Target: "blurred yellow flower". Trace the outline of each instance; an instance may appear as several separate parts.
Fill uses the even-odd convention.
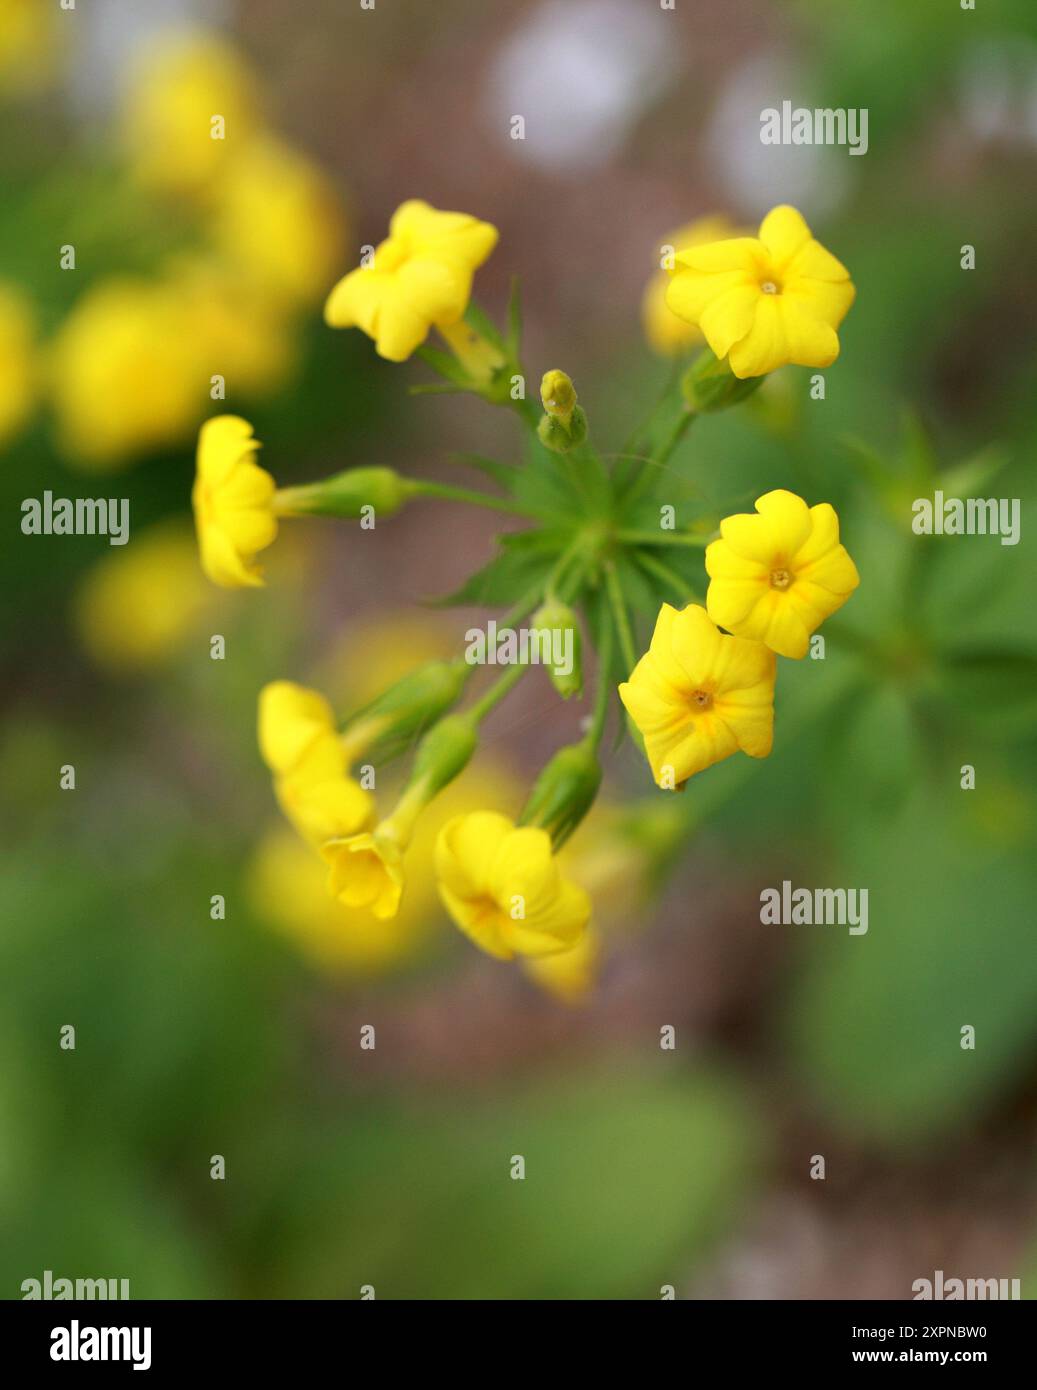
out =
[[[434,849],[440,827],[454,816],[484,803],[492,796],[516,801],[521,793],[509,768],[498,758],[484,755],[473,763],[463,778],[449,785],[418,821],[407,854],[409,884],[396,917],[378,919],[365,908],[351,908],[328,895],[326,867],[300,841],[287,833],[273,832],[261,842],[248,877],[255,904],[262,918],[285,934],[316,967],[349,977],[366,976],[399,968],[428,946],[433,936],[445,935],[445,923],[434,889]]]
[[[120,116],[123,138],[133,172],[144,185],[172,193],[199,192],[226,173],[261,123],[255,78],[234,46],[212,32],[191,32],[176,34],[162,33],[135,64]]]
[[[680,356],[704,340],[700,329],[677,315],[666,303],[666,294],[673,272],[661,267],[648,282],[642,300],[642,323],[646,339],[653,351],[663,356]],[[674,253],[692,247],[737,236],[741,234],[726,217],[717,215],[704,217],[687,224],[664,239],[664,246],[674,248]]]
[[[255,563],[255,555],[273,543],[278,525],[274,510],[275,483],[272,476],[254,462],[260,442],[253,437],[252,426],[242,418],[224,414],[206,421],[199,432],[196,477],[192,497],[202,567],[212,582],[225,587],[254,586],[263,584],[261,568]]]
[[[0,90],[18,93],[30,91],[46,79],[52,72],[59,34],[56,25],[57,5],[47,6],[39,0],[3,0],[0,4]]]
[[[391,361],[405,361],[424,340],[432,327],[447,328],[460,322],[468,303],[474,271],[487,259],[499,239],[496,228],[467,214],[438,211],[419,199],[402,203],[391,219],[389,237],[375,249],[371,262],[350,272],[332,289],[325,306],[325,319],[331,327],[358,327],[375,341],[377,353]]]
[[[253,396],[276,391],[295,373],[299,356],[299,340],[294,324],[275,297],[264,293],[235,267],[204,256],[180,259],[167,267],[164,279],[170,291],[178,297],[198,350],[197,355],[204,360],[203,380],[207,386],[215,374],[223,377],[228,390]]]
[[[333,837],[351,835],[372,823],[375,800],[349,775],[348,751],[338,732],[330,703],[317,691],[282,679],[266,685],[260,692],[258,710],[258,738],[261,754],[274,775],[275,793],[283,812],[302,837],[316,848]]]
[[[407,959],[427,940],[431,923],[427,898],[423,911],[413,910],[414,902],[408,894],[408,910],[394,918],[378,919],[362,908],[350,908],[328,895],[324,867],[297,837],[276,831],[262,841],[248,877],[257,912],[288,936],[317,967],[352,975],[377,974]]]
[[[134,534],[131,545],[112,550],[87,571],[75,601],[75,622],[84,646],[98,666],[117,673],[150,671],[164,663],[198,630],[200,620],[211,603],[211,591],[198,569],[196,543],[187,525],[166,522]]]
[[[619,696],[644,738],[647,756],[657,785],[673,790],[688,778],[740,749],[754,757],[767,757],[772,748],[775,656],[764,644],[720,633],[703,608],[693,604],[679,611],[664,603],[658,616],[649,652],[638,662],[628,681],[619,686]]]
[[[335,717],[329,701],[317,690],[286,680],[276,680],[265,685],[260,692],[258,703],[258,741],[262,757],[272,772],[280,777],[296,771],[316,741],[330,739],[337,742]]]
[[[573,947],[547,955],[522,960],[522,969],[536,984],[562,1002],[569,1005],[584,1003],[596,983],[602,956],[602,940],[593,925],[588,925]]]
[[[552,854],[550,836],[540,828],[516,827],[508,817],[491,811],[479,811],[452,818],[439,833],[436,849],[436,873],[441,899],[456,924],[482,949],[500,959],[547,954],[574,946],[586,928],[591,912],[591,901],[583,889],[564,879]]]
[[[19,431],[30,415],[38,393],[38,371],[34,316],[30,302],[23,292],[15,286],[7,283],[0,283],[0,448]]]
[[[721,539],[710,543],[704,557],[710,580],[706,603],[711,619],[741,637],[757,639],[782,656],[800,658],[806,654],[811,634],[824,620],[842,606],[859,584],[859,576],[853,561],[839,541],[839,518],[828,503],[809,508],[803,499],[785,490],[774,490],[755,501],[757,515],[739,514],[721,521]]]
[[[342,255],[345,238],[345,221],[341,200],[332,183],[318,166],[279,140],[264,135],[250,141],[235,157],[221,176],[213,212],[212,232],[215,244],[241,275],[271,296],[307,304],[318,300]]]
[[[103,471],[127,465],[139,454],[181,443],[198,420],[207,397],[209,372],[179,297],[170,288],[137,279],[110,279],[88,290],[76,303],[60,327],[53,342],[49,379],[61,447],[72,464]]]
[[[678,251],[674,273],[666,293],[666,304],[680,317],[699,327],[717,358],[727,357],[733,375],[742,379],[764,375],[787,363],[825,368],[838,358],[839,342],[836,331],[854,300],[856,290],[845,267],[814,239],[800,212],[788,206],[779,206],[765,216],[757,237],[736,237]]]

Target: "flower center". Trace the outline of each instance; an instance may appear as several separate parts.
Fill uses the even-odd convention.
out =
[[[792,582],[792,575],[787,569],[779,568],[771,572],[770,581],[772,587],[779,590],[786,590]]]
[[[766,294],[774,295],[778,293],[778,287],[774,281],[763,281],[760,287],[762,292]]]
[[[700,689],[693,692],[691,699],[693,704],[700,709],[704,710],[712,707],[713,701],[713,696],[708,692]]]

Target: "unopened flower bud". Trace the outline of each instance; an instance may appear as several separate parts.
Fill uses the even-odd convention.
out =
[[[434,725],[419,744],[409,785],[420,789],[424,800],[428,800],[456,778],[464,769],[475,751],[478,741],[477,727],[469,717],[454,714],[447,716]]]
[[[358,753],[377,743],[381,757],[389,757],[410,744],[417,733],[433,724],[454,705],[460,696],[470,670],[463,662],[435,660],[424,664],[397,681],[347,720],[343,735],[348,745],[356,745]]]
[[[374,466],[349,469],[317,483],[277,490],[275,502],[276,510],[281,515],[319,515],[350,518],[362,517],[364,507],[373,507],[376,515],[387,517],[396,513],[413,492],[412,484],[391,468]]]
[[[576,391],[569,376],[560,370],[554,369],[544,374],[541,384],[541,398],[546,414],[542,417],[538,427],[538,435],[544,446],[555,452],[563,453],[583,442],[587,435],[587,423],[584,411],[578,404]]]
[[[699,413],[710,413],[723,410],[738,403],[753,393],[764,380],[764,376],[739,378],[733,374],[726,359],[719,359],[707,348],[695,360],[682,377],[681,393],[688,408]]]
[[[541,398],[545,411],[564,426],[568,428],[577,400],[577,395],[570,377],[566,373],[554,368],[544,374],[541,384]]]
[[[533,615],[530,621],[533,632],[547,634],[538,641],[545,644],[550,660],[546,663],[551,681],[558,693],[565,699],[582,694],[581,634],[576,615],[570,606],[549,598]]]
[[[535,782],[520,819],[520,824],[536,826],[548,831],[556,851],[568,839],[586,815],[594,801],[601,783],[602,769],[595,753],[588,740],[561,749],[545,766]]]

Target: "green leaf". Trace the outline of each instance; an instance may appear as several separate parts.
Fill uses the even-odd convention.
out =
[[[499,606],[514,603],[526,593],[538,579],[546,580],[554,559],[555,550],[543,551],[526,547],[513,547],[502,550],[485,566],[473,574],[453,593],[427,602],[431,607],[445,607],[469,605],[486,606]]]
[[[285,1282],[304,1296],[328,1288],[330,1270],[339,1288],[358,1289],[369,1282],[386,1298],[486,1299],[638,1298],[658,1301],[663,1283],[682,1288],[690,1267],[737,1221],[758,1161],[760,1139],[750,1100],[728,1075],[701,1072],[690,1075],[657,1064],[642,1071],[581,1071],[514,1090],[503,1100],[354,1116],[349,1142],[355,1152],[344,1174],[340,1154],[328,1150],[300,1158],[302,1168],[291,1175],[292,1205],[278,1225],[292,1235],[299,1267],[291,1269]],[[513,1155],[524,1159],[525,1177],[513,1180]]]
[[[519,470],[513,465],[497,461],[476,453],[455,453],[450,456],[453,461],[476,470],[496,481],[506,492],[511,492],[514,486],[515,478]]]
[[[965,498],[977,496],[1005,467],[1009,461],[1009,452],[996,446],[990,446],[963,462],[953,466],[941,474],[937,480],[945,495]]]
[[[469,304],[465,314],[465,321],[486,339],[503,352],[506,346],[496,326],[486,313],[472,300]]]
[[[468,376],[461,364],[450,354],[426,344],[416,349],[416,354],[442,376],[463,389],[470,389],[471,384]]]
[[[1033,905],[1037,892],[1037,872],[1026,842],[1027,830],[987,819],[977,793],[959,791],[955,767],[948,769],[947,789],[938,797],[915,800],[897,817],[862,822],[837,864],[828,863],[797,882],[869,888],[868,933],[852,937],[839,926],[780,926],[771,930],[793,935],[811,952],[810,966],[789,1001],[786,1029],[797,1065],[825,1113],[847,1133],[903,1147],[974,1123],[1031,1069],[1037,1035],[1037,954],[1033,947]],[[976,1029],[976,1050],[962,1049],[960,1029],[967,1024]],[[949,814],[947,799],[958,798]]]
[[[1004,732],[1029,727],[1031,719],[1037,714],[1037,653],[1020,649],[993,649],[971,648],[944,654],[943,669],[947,683],[946,694],[963,717],[971,722],[988,723],[1000,728]]]

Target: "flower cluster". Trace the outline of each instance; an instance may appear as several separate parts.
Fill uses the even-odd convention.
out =
[[[163,32],[135,60],[115,117],[117,158],[112,169],[73,160],[74,179],[58,170],[55,192],[77,212],[70,244],[54,249],[64,270],[85,270],[86,288],[79,292],[82,274],[62,276],[59,283],[74,295],[49,339],[38,334],[35,308],[15,286],[0,282],[0,444],[17,434],[41,404],[50,410],[57,444],[71,465],[100,472],[125,467],[150,452],[183,446],[215,398],[257,399],[283,388],[296,374],[302,354],[302,327],[340,259],[346,230],[339,192],[323,170],[280,135],[264,115],[261,88],[245,59],[227,39],[209,31],[173,33]],[[135,227],[133,257],[127,261],[125,244],[105,238],[104,227]],[[26,16],[8,37],[39,27],[28,16],[37,6],[17,6]],[[4,26],[0,20],[0,77],[2,81]],[[132,268],[96,274],[114,263]]]
[[[618,693],[644,739],[647,756],[657,783],[670,791],[683,785],[690,776],[740,750],[756,758],[768,755],[772,748],[776,655],[803,658],[815,628],[843,604],[860,582],[855,565],[839,541],[838,517],[828,503],[809,508],[801,497],[779,489],[756,500],[756,515],[734,515],[720,522],[721,537],[706,548],[706,568],[710,578],[705,607],[693,604],[679,612],[666,603],[660,611],[650,646]]]
[[[798,212],[780,207],[765,218],[758,238],[730,234],[728,224],[695,227],[674,251],[662,300],[650,289],[653,322],[663,310],[684,326],[657,335],[668,353],[701,349],[683,374],[661,433],[653,417],[634,437],[640,451],[617,456],[599,454],[573,381],[557,367],[540,375],[540,408],[526,396],[516,299],[503,334],[471,300],[473,275],[497,244],[497,230],[485,221],[411,199],[392,216],[387,239],[331,289],[324,311],[329,326],[360,328],[389,361],[421,356],[453,389],[515,411],[526,432],[522,465],[475,460],[499,490],[462,488],[373,466],[354,467],[319,481],[283,487],[256,460],[258,442],[246,420],[218,415],[200,430],[193,501],[202,568],[218,586],[252,588],[264,582],[258,560],[287,518],[390,516],[417,498],[444,499],[500,510],[532,523],[516,538],[529,558],[520,582],[500,555],[453,598],[459,604],[477,599],[487,578],[511,603],[504,620],[564,638],[570,661],[547,663],[547,674],[563,699],[583,696],[583,650],[595,652],[594,684],[581,738],[558,749],[539,772],[520,809],[472,807],[446,817],[435,835],[432,864],[441,903],[461,931],[491,957],[525,959],[531,977],[563,999],[582,996],[607,946],[585,887],[570,876],[568,842],[596,803],[602,779],[600,751],[616,692],[659,786],[672,789],[737,750],[762,759],[773,745],[776,656],[804,657],[815,629],[845,602],[860,580],[841,542],[836,512],[780,488],[759,497],[753,515],[699,516],[670,532],[642,524],[672,469],[666,466],[698,413],[730,409],[784,363],[827,365],[839,350],[835,332],[855,292],[843,267],[814,241]],[[328,894],[351,926],[361,918],[385,926],[405,915],[414,850],[436,802],[459,781],[479,747],[481,724],[531,668],[522,656],[479,693],[468,694],[475,668],[460,656],[419,664],[339,719],[325,696],[291,681],[275,681],[259,694],[259,742],[279,806],[325,871]],[[678,596],[680,607],[659,601],[650,647],[638,661],[632,576],[655,593]],[[694,580],[670,561],[703,548],[709,582],[704,605],[694,600]],[[407,751],[411,768],[388,807],[375,783],[383,768]],[[642,835],[669,846],[680,828],[641,812]],[[435,329],[448,351],[427,344]]]

